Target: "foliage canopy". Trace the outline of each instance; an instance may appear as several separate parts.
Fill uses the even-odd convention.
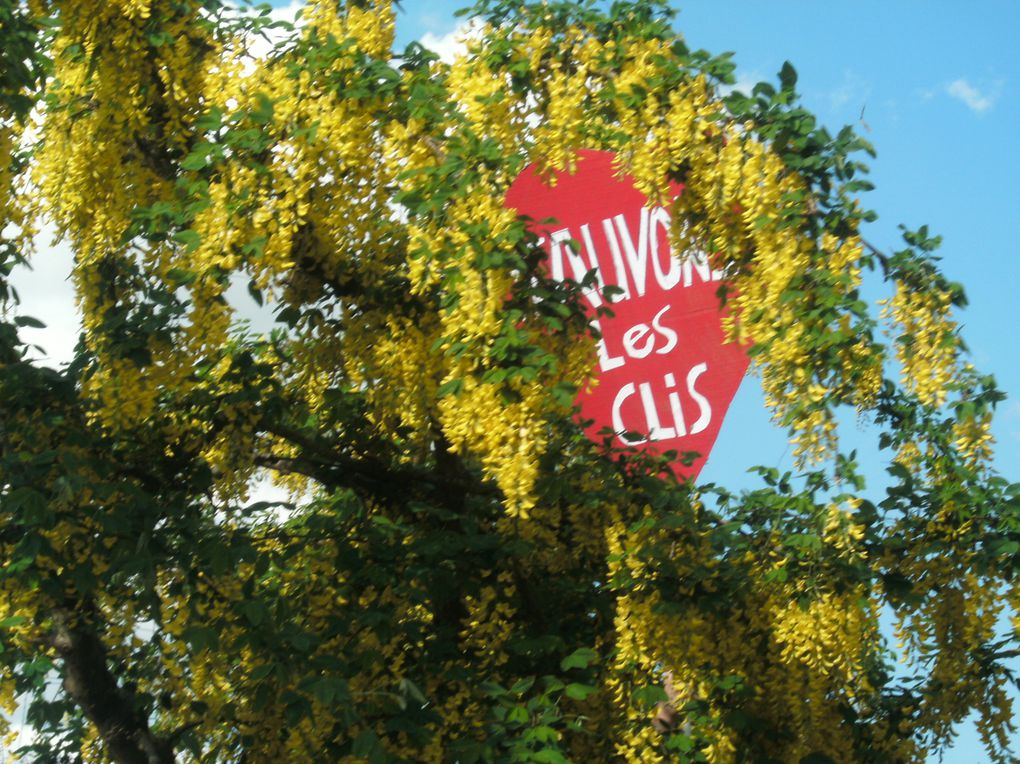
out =
[[[0,330],[0,705],[21,703],[38,735],[24,755],[38,761],[623,761],[919,761],[951,740],[954,726],[974,710],[990,757],[1008,761],[1020,556],[1020,488],[991,473],[988,425],[1000,392],[967,362],[952,314],[964,293],[940,274],[928,230],[905,232],[903,249],[884,255],[860,239],[868,144],[848,128],[832,136],[798,103],[793,67],[748,94],[730,92],[732,62],[686,47],[663,3],[479,1],[467,51],[448,66],[419,44],[393,52],[394,8],[379,0],[310,1],[297,28],[274,28],[267,15],[212,0],[6,0],[0,4],[0,204],[4,314]],[[594,341],[575,283],[549,280],[537,239],[503,202],[507,187],[527,164],[569,173],[580,148],[611,150],[651,200],[672,205],[675,251],[701,246],[727,274],[730,338],[747,343],[776,421],[789,430],[802,468],[794,475],[761,468],[761,487],[741,494],[671,480],[657,459],[583,438],[571,402],[590,376]],[[46,223],[71,246],[84,327],[74,363],[54,370],[31,360],[17,330],[29,325],[5,279]],[[870,422],[888,462],[890,488],[875,496],[836,439],[841,410]],[[239,281],[275,311],[277,329],[259,336],[236,321],[227,288]],[[248,501],[249,483],[264,472],[295,492],[293,506]],[[891,286],[880,312],[860,299],[861,275],[872,270]],[[262,57],[249,49],[267,31],[280,40]],[[895,622],[896,648],[882,639],[881,614]],[[668,181],[682,181],[685,193],[671,201]]]

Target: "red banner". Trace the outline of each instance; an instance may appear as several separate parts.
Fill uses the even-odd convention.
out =
[[[532,225],[548,255],[548,270],[555,280],[571,279],[580,282],[590,270],[597,269],[596,283],[583,294],[602,338],[598,344],[597,386],[581,392],[578,398],[582,418],[595,421],[586,434],[601,443],[598,433],[607,427],[617,434],[617,443],[660,453],[672,450],[699,454],[688,467],[678,458],[674,465],[677,474],[695,479],[713,447],[725,414],[746,371],[750,359],[737,343],[724,343],[718,294],[722,274],[712,269],[704,252],[690,251],[674,256],[669,243],[670,216],[666,208],[651,205],[629,176],[620,180],[612,169],[613,153],[580,150],[576,174],[559,173],[554,186],[544,183],[533,165],[525,170],[508,191],[505,204],[537,222]],[[601,306],[612,308],[613,317],[595,318],[595,310]],[[611,284],[623,291],[610,300],[601,290]],[[682,187],[674,184],[674,194],[682,193]],[[551,217],[555,223],[540,224]]]

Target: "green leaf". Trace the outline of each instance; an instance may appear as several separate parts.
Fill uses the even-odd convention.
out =
[[[314,697],[322,704],[328,706],[337,702],[345,702],[350,698],[350,693],[346,682],[341,679],[333,677],[320,677],[314,681],[311,687],[311,691]]]
[[[500,384],[504,382],[509,374],[509,370],[504,368],[494,368],[489,370],[483,375],[482,382],[486,384]]]
[[[272,100],[264,93],[260,92],[255,95],[257,106],[248,112],[252,121],[258,124],[268,124],[272,119],[274,111],[274,106]]]
[[[779,73],[780,84],[783,91],[793,91],[797,82],[797,72],[789,61],[785,61]]]
[[[223,125],[223,112],[219,107],[215,106],[198,119],[195,125],[196,129],[201,132],[210,132],[219,130]]]
[[[566,685],[564,692],[569,698],[580,701],[584,700],[590,695],[597,692],[597,688],[587,685],[576,683]]]
[[[516,695],[521,695],[528,692],[533,686],[535,681],[535,677],[523,677],[516,682],[510,689],[510,693]]]
[[[508,723],[519,724],[526,724],[530,718],[527,710],[525,706],[517,703],[511,710],[507,717]]]
[[[667,748],[671,750],[677,750],[684,753],[688,753],[694,750],[695,742],[691,736],[684,734],[672,734],[667,742]]]
[[[207,152],[193,151],[181,161],[181,168],[188,171],[197,171],[205,168],[209,164]]]
[[[185,245],[185,249],[187,253],[192,253],[201,245],[201,237],[199,233],[190,229],[185,229],[174,234],[174,239],[179,242]]]
[[[194,653],[198,653],[215,650],[218,646],[219,642],[218,633],[211,628],[200,626],[194,626],[186,628],[182,635],[183,639],[189,644]]]
[[[252,625],[257,627],[263,623],[268,613],[266,607],[261,601],[255,600],[249,600],[241,605],[241,610],[244,616]]]
[[[451,395],[456,395],[460,393],[463,387],[463,380],[459,378],[454,378],[447,381],[440,385],[437,391],[437,398],[442,398]]]
[[[197,278],[197,274],[192,271],[180,268],[171,268],[167,274],[167,278],[172,282],[179,286],[185,286],[194,282]]]
[[[293,328],[296,327],[302,316],[300,309],[294,306],[287,305],[278,310],[275,317],[277,322],[284,323]]]
[[[589,648],[579,648],[562,660],[560,666],[563,671],[567,671],[573,669],[585,669],[598,660],[598,653]]]
[[[248,281],[248,292],[255,303],[261,307],[264,305],[264,298],[261,290],[258,288],[254,279]]]
[[[669,700],[668,696],[664,688],[660,685],[648,685],[634,690],[632,697],[635,704],[644,709],[651,709],[659,703],[666,702]]]
[[[272,664],[263,664],[253,668],[250,673],[250,677],[253,681],[258,682],[267,678],[276,671],[276,666]]]

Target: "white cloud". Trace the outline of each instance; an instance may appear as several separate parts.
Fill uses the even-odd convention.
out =
[[[253,37],[248,49],[249,54],[255,58],[264,58],[276,45],[287,37],[289,33],[286,29],[277,27],[265,30],[260,35]],[[285,22],[300,25],[300,18],[295,22],[297,13],[306,5],[305,0],[292,0],[288,5],[273,9],[269,15],[274,21]]]
[[[297,14],[306,4],[306,0],[292,0],[289,4],[285,6],[273,9],[269,15],[275,20],[282,20],[290,22],[294,22]]]
[[[996,87],[994,92],[984,92],[973,85],[965,78],[959,78],[946,85],[946,92],[951,96],[961,101],[970,109],[978,114],[982,114],[993,106],[998,94]]]
[[[58,366],[71,360],[81,326],[74,288],[70,278],[72,267],[72,253],[67,243],[51,244],[54,237],[53,229],[48,227],[39,234],[36,245],[37,251],[31,260],[31,269],[19,265],[11,274],[10,281],[22,300],[17,309],[17,314],[31,316],[47,324],[45,329],[25,327],[18,332],[24,341],[43,347],[45,354],[33,351],[33,357],[46,361],[47,365]]]
[[[420,39],[421,44],[426,48],[436,53],[444,63],[451,63],[458,55],[465,54],[468,40],[480,33],[480,25],[473,22],[465,22],[457,26],[452,30],[444,35],[437,35],[430,31],[425,33]]]
[[[4,744],[0,741],[0,762],[6,761],[5,755],[25,745],[33,743],[36,738],[34,730],[26,724],[27,707],[25,696],[18,699],[18,707],[12,715],[2,715],[9,725],[9,732],[13,734],[9,747],[4,748]]]
[[[871,86],[852,70],[844,70],[842,83],[829,93],[829,101],[832,109],[837,110],[845,107],[855,111],[859,108],[863,109],[871,92]]]
[[[438,13],[425,13],[419,17],[418,24],[428,30],[433,30],[447,26],[447,19]]]

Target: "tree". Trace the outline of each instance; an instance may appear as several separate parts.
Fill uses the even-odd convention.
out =
[[[482,30],[449,67],[417,43],[394,54],[392,4],[368,0],[310,2],[302,24],[256,60],[247,47],[271,26],[266,14],[211,0],[9,0],[0,7],[3,65],[0,124],[4,275],[29,252],[34,228],[49,220],[73,249],[84,327],[74,363],[56,370],[33,362],[17,330],[37,320],[15,313],[16,295],[0,280],[8,309],[0,330],[0,548],[0,700],[25,705],[38,737],[23,753],[38,761],[618,761],[919,761],[951,740],[954,725],[974,711],[990,758],[1009,762],[1011,658],[1016,657],[1020,489],[991,472],[988,421],[1001,393],[968,362],[951,309],[965,304],[963,290],[940,275],[929,231],[905,231],[903,249],[887,255],[862,240],[867,143],[847,128],[833,137],[798,103],[792,66],[748,94],[727,91],[733,64],[683,44],[663,3],[481,0],[472,11]],[[676,479],[663,457],[585,439],[574,417],[574,393],[590,379],[595,339],[577,282],[550,280],[536,234],[503,203],[508,186],[529,162],[551,174],[571,171],[579,148],[611,150],[649,198],[671,207],[675,251],[701,246],[725,274],[728,336],[747,345],[777,422],[789,429],[803,467],[796,475],[760,468],[761,487],[739,494]],[[877,497],[835,437],[845,411],[875,424],[892,485]],[[265,337],[234,321],[226,290],[240,277],[256,301],[273,304],[278,328]],[[266,472],[295,492],[293,505],[248,501],[251,478]],[[894,292],[879,316],[859,296],[864,272],[875,272]],[[888,613],[902,644],[887,645],[878,621]]]

